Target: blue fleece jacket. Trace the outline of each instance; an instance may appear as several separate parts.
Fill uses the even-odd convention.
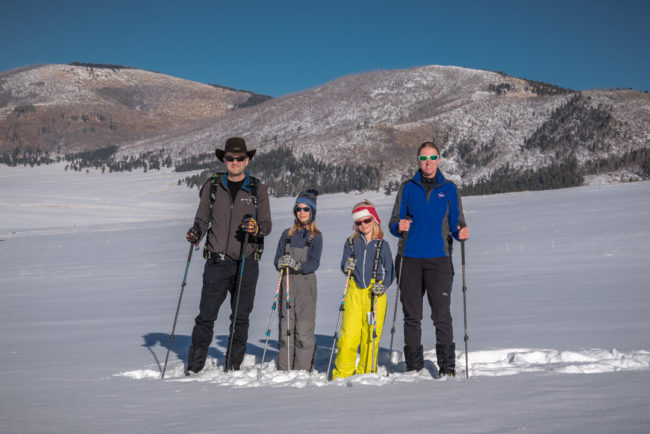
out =
[[[355,240],[353,238],[353,247],[356,261],[356,265],[352,275],[356,283],[359,288],[367,288],[371,283],[374,260],[379,239],[374,239],[369,242],[367,242],[364,236],[360,236]],[[390,247],[387,241],[383,241],[381,249],[380,258],[377,271],[377,282],[382,282],[388,288],[394,280],[395,275],[393,262]],[[346,262],[352,253],[346,238],[341,264],[341,270],[343,271]]]
[[[435,184],[428,194],[422,182],[422,176],[420,171],[410,180],[403,183],[397,197],[389,225],[391,233],[397,237],[403,238],[404,234],[398,233],[399,219],[411,218],[411,223],[404,247],[404,257],[428,258],[448,256],[450,252],[450,235],[458,240],[458,226],[465,224],[460,196],[454,183],[445,179],[439,169],[435,177]]]

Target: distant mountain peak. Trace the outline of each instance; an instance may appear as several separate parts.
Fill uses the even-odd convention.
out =
[[[171,134],[203,120],[218,117],[250,100],[252,93],[225,89],[136,68],[113,65],[76,63],[68,65],[45,65],[9,71],[0,75],[0,151],[24,147],[34,147],[49,151],[62,152],[96,148],[113,144],[122,145],[161,134]]]

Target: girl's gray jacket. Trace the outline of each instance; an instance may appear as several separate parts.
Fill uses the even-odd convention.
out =
[[[359,288],[367,288],[371,283],[373,266],[376,250],[379,240],[374,239],[367,243],[364,235],[360,235],[357,239],[352,238],[356,264],[355,268],[352,274],[356,283]],[[388,288],[394,280],[395,274],[391,251],[388,242],[383,241],[381,249],[376,281],[381,282]],[[341,262],[341,270],[343,271],[346,262],[352,253],[347,239],[344,245],[343,254]]]

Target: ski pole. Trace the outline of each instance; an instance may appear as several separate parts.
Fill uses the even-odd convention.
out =
[[[231,332],[229,338],[229,343],[227,353],[227,357],[226,364],[224,372],[227,372],[231,367],[230,363],[232,356],[232,349],[233,341],[235,334],[240,293],[243,277],[245,261],[245,247],[248,243],[249,237],[249,232],[245,231],[244,238],[242,245],[241,262],[239,277],[236,292],[236,298],[235,309],[233,315],[231,326]]]
[[[391,334],[391,338],[389,350],[389,360],[387,370],[387,376],[389,376],[390,372],[392,357],[393,342],[394,338],[398,304],[399,298],[399,293],[401,288],[402,272],[403,265],[404,259],[404,255],[405,245],[407,241],[409,233],[408,231],[403,234],[403,239],[397,256],[400,256],[399,272],[398,274],[396,292],[394,310],[394,314],[392,323]],[[408,221],[412,221],[411,217],[407,216]]]
[[[462,271],[463,289],[463,299],[464,321],[464,333],[465,351],[466,373],[466,378],[469,378],[468,349],[468,344],[469,336],[468,338],[467,315],[467,310],[466,295],[467,291],[465,273],[465,240],[462,240],[461,243]]]
[[[373,329],[372,330],[372,353],[371,372],[374,373],[376,372],[375,354],[376,344],[376,336],[377,338],[376,329],[376,299],[376,295],[372,292],[371,299],[371,306],[372,310],[371,315]]]
[[[164,379],[167,363],[172,341],[174,337],[175,329],[176,325],[184,289],[186,285],[186,281],[190,263],[194,247],[194,244],[191,244],[190,247],[185,271],[178,303],[173,324],[172,330],[170,336],[169,342],[167,347],[167,351],[163,369],[161,378]]]
[[[287,321],[287,352],[288,358],[287,363],[288,371],[291,371],[291,362],[290,339],[291,334],[290,323],[290,269],[286,268],[287,271],[286,276],[286,299]]]
[[[265,334],[266,336],[266,340],[262,357],[261,366],[263,366],[270,336],[271,335],[271,331],[274,313],[276,309],[279,297],[279,293],[282,281],[284,271],[284,267],[280,271],[280,275],[273,302],[272,307],[268,328]]]
[[[345,298],[350,280],[352,270],[348,270],[344,291],[339,308],[339,312],[335,329],[331,351],[331,352],[328,364],[327,374],[326,378],[330,378],[329,377],[334,351],[335,345],[337,340],[339,327],[342,313],[344,309]]]
[[[394,308],[394,312],[391,331],[391,337],[389,351],[389,358],[387,372],[387,376],[391,375],[390,374],[390,370],[392,362],[392,352],[394,339],[396,319],[397,315],[397,311],[399,299],[399,293],[401,284],[402,270],[402,266],[404,261],[404,257],[400,256],[399,274],[397,283],[395,299]]]

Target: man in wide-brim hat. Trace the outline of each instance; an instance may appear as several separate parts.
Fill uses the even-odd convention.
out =
[[[188,354],[187,375],[194,375],[203,369],[214,334],[213,327],[220,308],[229,293],[231,298],[231,322],[225,370],[239,370],[244,358],[248,336],[249,316],[252,310],[259,270],[258,262],[261,254],[263,238],[270,233],[272,226],[267,187],[244,170],[256,151],[247,149],[244,139],[235,136],[226,140],[225,149],[215,149],[216,157],[225,164],[227,172],[214,174],[204,185],[200,193],[200,202],[195,216],[194,225],[187,231],[186,238],[191,244],[197,244],[205,237],[204,257],[206,261],[199,310],[192,333],[192,342]]]
[[[226,140],[225,149],[216,149],[215,153],[218,159],[222,162],[224,162],[224,158],[226,154],[239,154],[246,155],[250,161],[256,153],[256,150],[247,151],[246,143],[244,139],[239,137],[232,137]]]

